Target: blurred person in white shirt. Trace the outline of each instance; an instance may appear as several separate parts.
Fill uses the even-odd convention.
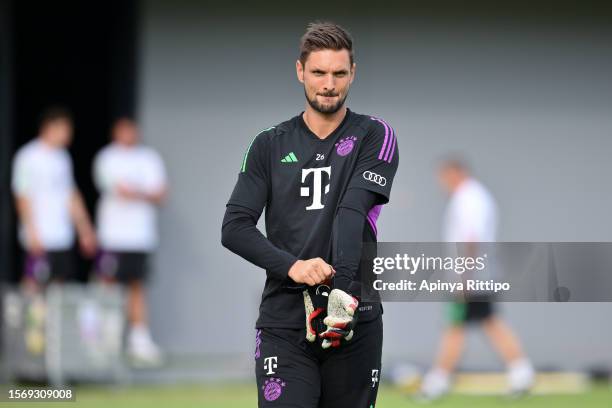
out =
[[[86,256],[94,256],[96,251],[96,236],[81,195],[74,180],[72,161],[67,149],[72,140],[73,127],[72,116],[67,109],[60,107],[51,107],[42,113],[39,130],[39,136],[27,143],[18,150],[13,160],[12,185],[19,222],[19,236],[20,242],[26,253],[25,271],[22,280],[26,287],[37,290],[52,282],[62,282],[75,277],[75,268],[72,250],[75,238],[75,227],[81,252]]]
[[[130,326],[127,339],[127,350],[134,363],[157,364],[161,361],[161,352],[153,341],[149,329],[144,285],[148,274],[148,262],[150,254],[157,248],[159,239],[157,228],[157,208],[165,200],[167,193],[167,185],[166,174],[163,162],[159,154],[151,148],[140,144],[140,136],[136,123],[129,118],[121,118],[115,122],[112,131],[112,142],[101,150],[96,156],[93,169],[95,183],[101,194],[97,210],[97,232],[101,249],[97,264],[97,272],[102,279],[108,282],[118,282],[127,288],[127,317]]]
[[[529,390],[534,380],[534,371],[530,362],[523,352],[518,339],[510,328],[496,315],[492,299],[485,297],[469,297],[464,301],[455,301],[448,305],[450,325],[443,334],[438,354],[434,366],[425,377],[421,389],[423,396],[430,399],[438,398],[449,391],[451,383],[451,376],[463,352],[466,324],[477,324],[483,329],[496,350],[501,356],[506,364],[509,390],[512,394],[521,394]],[[458,242],[475,244],[496,241],[498,219],[496,202],[488,190],[477,180],[471,176],[467,167],[460,158],[449,158],[442,163],[438,173],[440,184],[450,195],[443,222],[443,237],[446,242]],[[466,249],[475,253],[476,249],[468,244]]]

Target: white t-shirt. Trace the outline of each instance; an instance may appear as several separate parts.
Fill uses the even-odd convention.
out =
[[[443,237],[446,242],[494,242],[496,239],[497,227],[497,206],[492,196],[484,186],[476,180],[470,178],[464,181],[452,195],[447,207],[444,220]]]
[[[63,251],[72,247],[74,240],[74,231],[70,213],[70,199],[75,187],[71,157],[65,149],[52,147],[38,138],[27,143],[18,150],[13,160],[12,189],[14,194],[25,197],[29,200],[33,225],[45,250],[54,251]],[[20,230],[20,240],[23,247],[27,249],[26,232],[22,224]]]
[[[97,153],[94,163],[94,180],[101,194],[97,210],[97,234],[101,247],[108,250],[150,252],[158,245],[157,218],[155,205],[145,200],[126,199],[119,196],[117,192],[118,185],[122,185],[140,192],[150,194],[155,193],[166,186],[166,176],[163,162],[158,153],[148,147],[138,145],[130,147],[112,143]]]

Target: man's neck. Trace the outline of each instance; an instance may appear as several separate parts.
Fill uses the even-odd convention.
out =
[[[465,176],[458,180],[453,190],[453,194],[454,193],[458,192],[461,188],[465,186],[469,179],[470,179],[469,176]]]
[[[325,139],[338,127],[345,117],[347,113],[347,108],[344,106],[336,112],[332,114],[323,114],[315,110],[309,105],[307,104],[306,108],[303,114],[304,121],[310,130],[320,139]]]
[[[136,147],[136,143],[123,143],[115,141],[114,144],[116,146],[123,149],[130,149]]]
[[[56,149],[60,147],[56,145],[49,139],[49,138],[44,135],[40,135],[42,136],[39,136],[39,141],[47,148],[52,149]]]

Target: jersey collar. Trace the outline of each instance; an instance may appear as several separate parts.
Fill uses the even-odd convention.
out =
[[[325,139],[321,139],[309,129],[303,118],[303,110],[298,116],[298,120],[299,126],[305,133],[308,137],[314,139],[319,142],[324,142],[335,139],[337,135],[347,122],[348,122],[349,118],[353,113],[347,108],[346,114],[341,122]]]

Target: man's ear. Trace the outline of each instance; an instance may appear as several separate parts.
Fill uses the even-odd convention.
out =
[[[304,68],[302,64],[299,59],[297,60],[296,61],[296,72],[298,80],[302,83],[304,83]]]
[[[351,76],[350,83],[352,83],[355,77],[356,73],[356,63],[353,63],[352,65],[351,72]]]

